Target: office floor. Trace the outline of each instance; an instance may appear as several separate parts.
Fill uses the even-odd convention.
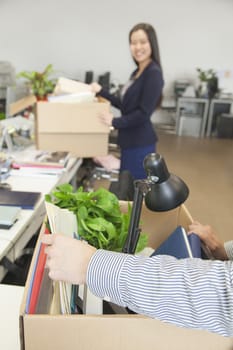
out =
[[[159,141],[157,148],[157,152],[163,156],[167,164],[169,171],[181,177],[189,186],[190,192],[186,205],[190,212],[193,218],[203,223],[209,223],[216,229],[223,240],[233,239],[233,139],[202,138],[204,139],[192,137],[183,137],[158,131]]]

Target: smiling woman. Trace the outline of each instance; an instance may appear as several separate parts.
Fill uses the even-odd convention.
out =
[[[129,34],[129,40],[131,52],[133,58],[135,62],[138,67],[138,72],[136,72],[135,77],[138,77],[149,63],[153,60],[155,62],[161,67],[160,57],[157,38],[156,33],[153,27],[148,24],[144,23],[140,23],[132,28]]]
[[[106,113],[100,116],[101,121],[109,126],[112,126],[118,130],[118,143],[121,149],[121,158],[120,171],[128,170],[135,179],[142,179],[147,176],[143,167],[143,161],[146,155],[156,151],[156,143],[158,139],[151,122],[151,115],[160,104],[163,86],[164,85],[157,37],[154,29],[150,24],[144,23],[139,23],[132,28],[129,34],[129,41],[131,54],[137,68],[131,74],[129,80],[122,89],[121,93],[119,98],[111,94],[96,83],[91,84],[92,91],[109,100],[114,107],[120,109],[121,113],[121,117],[114,117],[112,113]]]
[[[152,52],[150,44],[148,38],[146,34],[143,30],[139,29],[139,30],[132,33],[130,41],[130,47],[132,56],[138,64],[139,68],[137,73],[135,74],[135,78],[138,78],[147,65],[151,62],[151,54]]]

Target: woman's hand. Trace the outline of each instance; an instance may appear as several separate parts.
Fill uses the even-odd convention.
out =
[[[90,87],[92,92],[97,94],[98,93],[101,91],[102,87],[101,85],[95,82],[94,82],[90,84]]]
[[[217,235],[214,231],[213,228],[209,225],[204,225],[196,221],[195,221],[190,225],[189,226],[189,230],[188,234],[193,233],[197,234],[200,238],[201,240],[209,250],[215,259],[227,260],[228,258],[225,250],[224,245],[220,240]]]
[[[57,234],[44,234],[41,241],[48,246],[44,249],[47,255],[47,260],[46,264],[49,269],[49,277],[54,280],[69,282],[75,284],[82,284],[86,283],[86,277],[88,265],[93,254],[95,253],[96,249],[85,242],[63,235]]]
[[[101,113],[103,114],[99,115],[100,120],[106,125],[110,127],[111,125],[112,127],[113,114],[108,112],[104,113]]]

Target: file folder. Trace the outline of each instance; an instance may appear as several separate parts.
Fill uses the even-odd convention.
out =
[[[4,189],[0,189],[0,205],[9,206],[15,206],[20,207],[23,209],[33,209],[42,194],[39,192],[16,191]]]
[[[178,226],[168,237],[154,252],[151,256],[160,255],[168,255],[173,256],[179,259],[186,258],[201,258],[201,245],[200,238],[194,233],[187,235],[186,232],[182,226]]]

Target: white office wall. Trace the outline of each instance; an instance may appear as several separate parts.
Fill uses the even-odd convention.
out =
[[[0,0],[0,60],[6,60],[12,62],[17,72],[21,70],[41,70],[50,62],[64,76],[83,80],[85,70],[94,70],[95,76],[111,70],[111,78],[118,83],[124,83],[134,66],[128,47],[128,33],[131,27],[138,22],[145,21],[151,23],[156,28],[159,40],[167,94],[171,90],[173,81],[178,78],[196,79],[196,67],[220,69],[232,69],[233,63],[233,0],[144,0],[140,1],[132,0],[117,1],[109,0],[38,0]]]

